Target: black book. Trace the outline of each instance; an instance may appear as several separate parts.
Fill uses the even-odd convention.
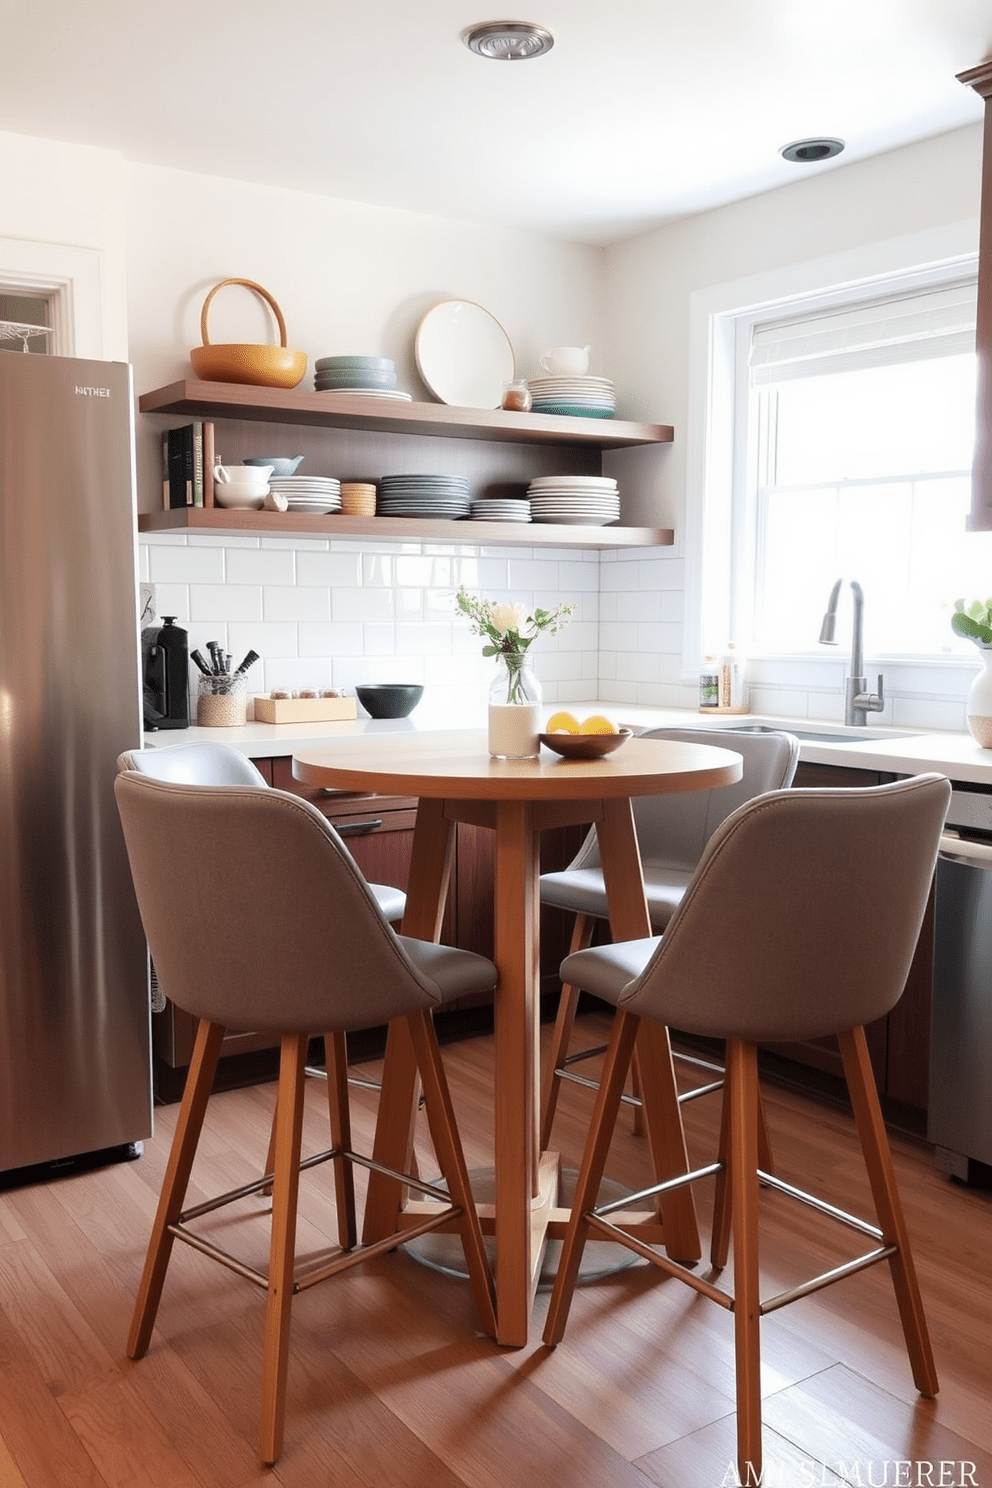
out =
[[[195,462],[193,432],[193,424],[169,430],[168,434],[169,450],[169,487],[171,508],[185,508],[194,506],[194,470]]]

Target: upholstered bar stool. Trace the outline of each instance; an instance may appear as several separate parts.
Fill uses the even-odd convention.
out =
[[[662,933],[680,901],[709,837],[725,817],[746,801],[765,792],[790,786],[798,764],[799,740],[782,731],[756,732],[704,729],[657,729],[644,732],[644,737],[703,744],[721,743],[741,754],[744,774],[734,785],[702,791],[636,798],[633,806],[651,926],[656,934]],[[572,863],[564,870],[540,876],[540,900],[576,914],[570,950],[574,952],[590,944],[595,922],[608,919],[608,905],[595,827],[591,830]],[[563,986],[542,1084],[541,1147],[548,1148],[562,1079],[595,1088],[595,1082],[575,1073],[575,1064],[604,1054],[604,1045],[569,1052],[580,989],[568,984]],[[718,1091],[722,1080],[722,1065],[676,1052],[674,1057],[716,1078],[681,1093],[681,1101]]]
[[[264,786],[205,786],[163,782],[130,770],[116,776],[115,789],[141,917],[163,989],[174,1002],[199,1020],[195,1047],[126,1348],[132,1359],[148,1350],[174,1240],[182,1240],[267,1290],[261,1394],[259,1459],[272,1465],[281,1450],[289,1348],[290,1310],[293,1293],[455,1218],[482,1328],[495,1337],[493,1285],[430,1014],[457,997],[493,990],[498,976],[492,962],[472,953],[395,935],[349,853],[326,819],[305,800]],[[430,1130],[443,1180],[431,1185],[408,1173],[393,1175],[436,1202],[433,1212],[408,1229],[357,1250],[353,1165],[374,1165],[351,1147],[345,1040],[348,1031],[403,1018],[416,1056]],[[246,1025],[278,1036],[281,1048],[273,1172],[185,1211],[183,1206],[225,1028]],[[296,1206],[300,1172],[306,1049],[312,1031],[324,1030],[332,1147],[302,1163],[307,1169],[328,1160],[333,1168],[340,1250],[297,1264],[295,1255]],[[262,1195],[271,1186],[271,1242],[267,1272],[256,1270],[213,1242],[196,1223],[224,1205]]]
[[[543,1338],[552,1346],[561,1340],[589,1230],[617,1241],[734,1313],[739,1482],[761,1482],[760,1317],[883,1259],[889,1264],[915,1384],[923,1396],[934,1396],[939,1385],[863,1027],[888,1012],[902,994],[926,906],[951,785],[943,776],[925,775],[882,786],[858,790],[791,790],[772,793],[740,807],[713,835],[663,937],[586,949],[565,958],[562,978],[617,1006],[614,1023]],[[724,1267],[733,1241],[733,1294],[650,1248],[610,1221],[609,1214],[630,1201],[596,1207],[596,1198],[641,1018],[728,1041],[719,1161],[669,1182],[668,1188],[716,1176],[711,1262],[715,1274]],[[837,1035],[878,1224],[845,1213],[819,1198],[759,1170],[757,1043]],[[869,1239],[867,1252],[763,1301],[759,1298],[759,1191],[800,1200]]]
[[[232,746],[217,742],[204,742],[124,751],[117,759],[118,770],[134,770],[156,779],[181,783],[222,786],[239,785],[268,786],[268,782],[250,759]],[[406,894],[395,886],[370,883],[369,887],[386,919],[395,924],[401,921],[406,905]],[[378,1082],[350,1073],[348,1082],[361,1088],[380,1089]],[[318,1066],[307,1066],[307,1075],[324,1079],[325,1071]],[[269,1152],[269,1169],[274,1153],[275,1125]]]

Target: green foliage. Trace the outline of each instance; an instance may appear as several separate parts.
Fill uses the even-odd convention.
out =
[[[966,605],[963,599],[955,601],[955,612],[951,620],[952,629],[958,634],[971,640],[982,649],[992,648],[992,600],[981,601],[975,600]]]

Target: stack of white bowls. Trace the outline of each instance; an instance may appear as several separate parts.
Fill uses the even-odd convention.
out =
[[[216,505],[225,508],[246,510],[260,509],[270,488],[271,466],[249,465],[229,466],[217,465],[214,469],[214,500]]]
[[[605,418],[612,417],[616,410],[616,396],[613,382],[607,378],[591,376],[556,376],[527,379],[532,396],[532,411],[573,416]]]
[[[532,479],[528,489],[532,518],[535,522],[595,526],[608,525],[620,520],[620,499],[616,480],[611,478],[588,476],[546,476]]]
[[[396,400],[410,401],[412,395],[396,388],[397,370],[395,362],[388,358],[369,356],[330,356],[315,360],[315,390],[357,397],[375,397]]]

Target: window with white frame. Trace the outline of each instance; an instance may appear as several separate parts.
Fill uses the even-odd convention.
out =
[[[954,598],[992,595],[992,535],[967,532],[975,409],[975,276],[958,269],[903,276],[860,293],[829,293],[730,316],[734,361],[732,496],[727,524],[730,632],[755,655],[782,656],[814,653],[829,591],[838,576],[858,580],[865,593],[872,655],[929,657],[962,649],[948,626]]]

